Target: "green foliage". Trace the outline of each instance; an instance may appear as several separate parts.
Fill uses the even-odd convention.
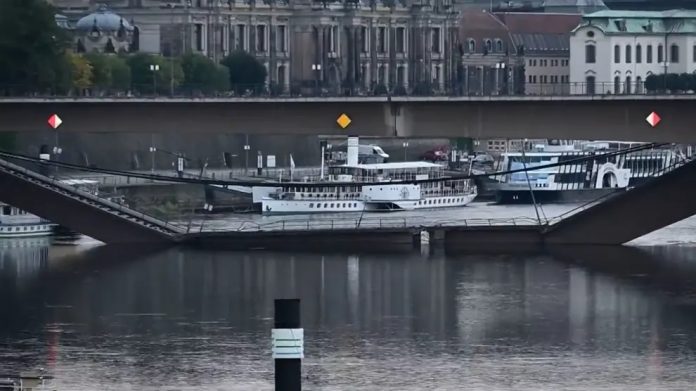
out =
[[[219,65],[209,58],[199,54],[187,54],[181,58],[182,67],[185,77],[184,76],[183,88],[188,92],[212,93],[229,90],[230,82],[229,70],[225,66]]]
[[[692,91],[696,92],[696,74],[683,73],[681,74],[671,74],[649,75],[645,80],[645,89],[649,92],[664,92],[668,91],[674,93]]]
[[[258,91],[262,89],[266,80],[267,72],[264,66],[253,56],[243,51],[238,51],[233,53],[229,56],[222,60],[222,64],[229,69],[230,79],[230,85],[232,89],[241,94],[248,90],[254,91]]]
[[[155,84],[152,78],[156,77],[157,92],[161,94],[167,94],[170,90],[172,82],[174,90],[180,86],[184,79],[184,73],[179,61],[173,61],[162,56],[139,53],[128,57],[127,62],[131,71],[132,85],[134,90],[146,94],[152,94]],[[159,70],[154,72],[150,70],[150,65],[159,65]]]
[[[70,37],[66,31],[57,26],[54,19],[55,9],[44,0],[0,0],[0,93],[22,94],[32,92],[44,92],[66,87],[66,76],[69,72],[69,67],[64,56],[65,49],[69,47]]]
[[[375,95],[385,95],[388,93],[388,89],[387,88],[384,84],[381,83],[374,86],[373,93]]]
[[[92,86],[92,67],[88,60],[79,54],[67,53],[67,56],[71,66],[72,86],[79,92]]]
[[[433,87],[431,83],[426,81],[421,81],[416,84],[412,92],[416,95],[428,96],[433,94]]]
[[[92,72],[93,76],[92,81],[94,87],[103,91],[129,91],[131,82],[131,72],[125,59],[119,56],[96,53],[90,53],[85,56],[92,66]]]
[[[393,95],[398,96],[403,96],[407,95],[407,91],[405,87],[402,85],[398,85],[394,88],[393,93]]]

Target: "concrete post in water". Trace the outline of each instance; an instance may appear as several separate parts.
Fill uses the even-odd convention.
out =
[[[304,357],[303,352],[303,330],[300,326],[300,299],[276,299],[274,302],[274,327],[272,331],[273,353],[273,357],[275,361],[275,391],[301,391],[301,362]]]

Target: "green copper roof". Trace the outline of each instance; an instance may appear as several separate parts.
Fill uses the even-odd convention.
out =
[[[586,15],[583,18],[582,26],[593,25],[599,28],[606,34],[644,34],[649,35],[653,34],[676,33],[696,33],[696,11],[688,10],[644,11],[631,11],[605,10]]]

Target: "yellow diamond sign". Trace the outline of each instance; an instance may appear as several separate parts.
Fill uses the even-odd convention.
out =
[[[352,121],[349,116],[344,113],[340,115],[337,120],[338,125],[343,129],[344,129],[349,126]]]

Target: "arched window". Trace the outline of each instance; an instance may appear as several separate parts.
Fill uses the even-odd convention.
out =
[[[474,53],[476,50],[476,44],[474,39],[469,39],[468,42],[468,50],[470,53]]]
[[[615,76],[614,81],[614,94],[620,94],[621,92],[621,79],[619,76]]]
[[[492,44],[491,40],[487,39],[485,42],[486,51],[490,53],[492,50]]]
[[[652,45],[648,45],[646,49],[647,50],[646,57],[646,62],[648,63],[652,63],[653,61],[653,47]]]
[[[498,39],[496,41],[496,51],[499,52],[503,52],[503,44],[502,40]]]
[[[587,44],[585,48],[585,51],[586,63],[595,63],[596,61],[596,48],[594,44]]]
[[[636,82],[635,93],[638,94],[642,94],[643,92],[642,78],[639,76],[637,77],[636,78]]]
[[[631,63],[632,61],[632,48],[630,45],[626,45],[625,48],[625,59],[626,63]]]
[[[679,46],[676,44],[672,44],[670,48],[670,62],[674,63],[678,63],[679,61]]]
[[[642,61],[642,46],[639,44],[637,44],[636,47],[636,63],[641,63]]]
[[[620,47],[619,45],[615,45],[614,48],[614,63],[620,63],[621,61],[621,52]]]
[[[662,44],[659,44],[657,48],[657,63],[663,63],[664,61],[664,49]]]

